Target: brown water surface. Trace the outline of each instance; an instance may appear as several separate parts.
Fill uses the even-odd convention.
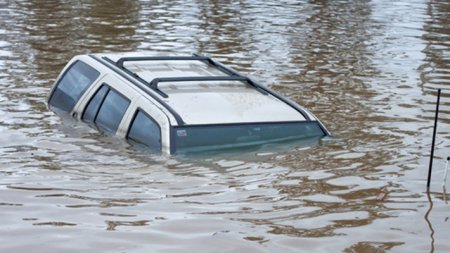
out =
[[[445,158],[450,153],[450,5],[447,0],[271,1],[134,1],[2,0],[0,8],[0,252],[349,252],[450,252],[450,208],[442,191]],[[195,52],[208,55],[233,67],[307,107],[320,118],[334,135],[333,139],[312,147],[297,147],[209,157],[167,157],[135,150],[119,139],[105,136],[79,122],[57,116],[46,108],[45,99],[59,71],[73,55],[107,51],[147,51],[190,54]],[[434,171],[430,195],[426,194],[426,179],[437,88],[443,89]]]

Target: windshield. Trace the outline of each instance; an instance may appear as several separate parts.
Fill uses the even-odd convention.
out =
[[[307,122],[287,122],[247,124],[206,125],[176,126],[172,127],[172,141],[171,145],[172,153],[181,153],[215,149],[223,149],[265,144],[267,143],[306,139],[325,136],[325,133],[316,121],[311,121]]]

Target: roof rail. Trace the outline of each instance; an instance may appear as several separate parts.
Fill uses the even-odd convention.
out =
[[[125,57],[119,58],[119,60],[114,64],[120,68],[125,69],[126,69],[124,66],[124,62],[129,61],[181,61],[192,60],[205,61],[211,65],[215,67],[221,71],[229,75],[236,76],[242,76],[242,75],[235,71],[208,57],[197,54],[193,54],[192,56],[146,56],[138,57]]]
[[[150,57],[146,56],[140,57],[123,57],[118,60],[115,64],[120,68],[124,68],[124,62],[129,61],[175,61],[182,60],[180,61],[193,60],[204,60],[208,61],[212,60],[211,58],[203,56],[194,55],[192,56],[154,56]]]
[[[191,77],[180,77],[158,78],[154,78],[150,83],[150,87],[155,90],[157,90],[160,94],[162,93],[164,97],[168,97],[168,95],[161,91],[158,87],[158,83],[165,82],[177,82],[200,81],[239,81],[244,82],[252,86],[265,95],[269,95],[268,94],[265,90],[260,88],[259,86],[255,85],[255,83],[248,78],[243,76],[195,76]]]
[[[249,78],[238,76],[195,76],[191,77],[179,77],[159,78],[155,78],[150,82],[150,86],[153,88],[157,89],[158,87],[157,88],[158,83],[163,82],[177,82],[198,81],[240,81],[247,82]]]
[[[237,72],[212,59],[208,57],[202,56],[198,54],[194,53],[193,56],[196,57],[207,58],[203,60],[207,61],[207,62],[212,65],[223,72],[229,75],[236,76],[244,76]]]
[[[152,56],[124,57],[120,58],[117,62],[115,62],[106,57],[102,57],[106,60],[114,64],[121,69],[138,80],[142,83],[151,88],[166,99],[168,95],[160,90],[157,86],[159,82],[172,82],[195,81],[241,81],[247,83],[255,88],[263,94],[267,95],[268,93],[257,84],[255,83],[247,77],[241,75],[235,71],[230,69],[208,57],[196,54],[191,55],[193,56]],[[185,61],[190,60],[204,61],[214,67],[228,75],[229,76],[212,76],[190,77],[164,78],[155,78],[149,82],[143,79],[138,75],[128,69],[124,66],[124,62],[131,61]]]

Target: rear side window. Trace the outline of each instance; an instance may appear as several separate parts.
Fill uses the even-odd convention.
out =
[[[117,130],[120,123],[130,103],[130,101],[116,91],[112,89],[108,86],[104,84],[96,93],[87,106],[83,114],[82,119],[87,122],[93,123],[102,130],[114,134]]]
[[[96,80],[100,73],[85,63],[81,61],[77,61],[63,74],[62,78],[58,82],[53,92],[49,101],[49,104],[66,112],[70,112],[83,94],[90,85]]]
[[[144,145],[152,149],[161,150],[161,133],[160,126],[150,116],[139,110],[136,113],[130,128],[128,134],[127,138],[133,143]]]
[[[85,110],[83,116],[83,120],[90,123],[94,123],[94,121],[96,117],[101,104],[102,104],[106,94],[109,90],[108,86],[104,85],[97,91],[97,92],[93,98],[91,100]]]

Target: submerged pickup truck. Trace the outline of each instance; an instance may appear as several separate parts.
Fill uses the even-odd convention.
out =
[[[70,60],[57,79],[48,97],[48,106],[55,111],[63,111],[103,132],[120,136],[132,144],[140,145],[168,154],[243,147],[275,142],[315,138],[319,139],[331,135],[324,126],[312,113],[290,100],[285,98],[266,87],[208,57],[198,55],[184,56],[161,56],[142,53],[114,53],[79,55]]]

